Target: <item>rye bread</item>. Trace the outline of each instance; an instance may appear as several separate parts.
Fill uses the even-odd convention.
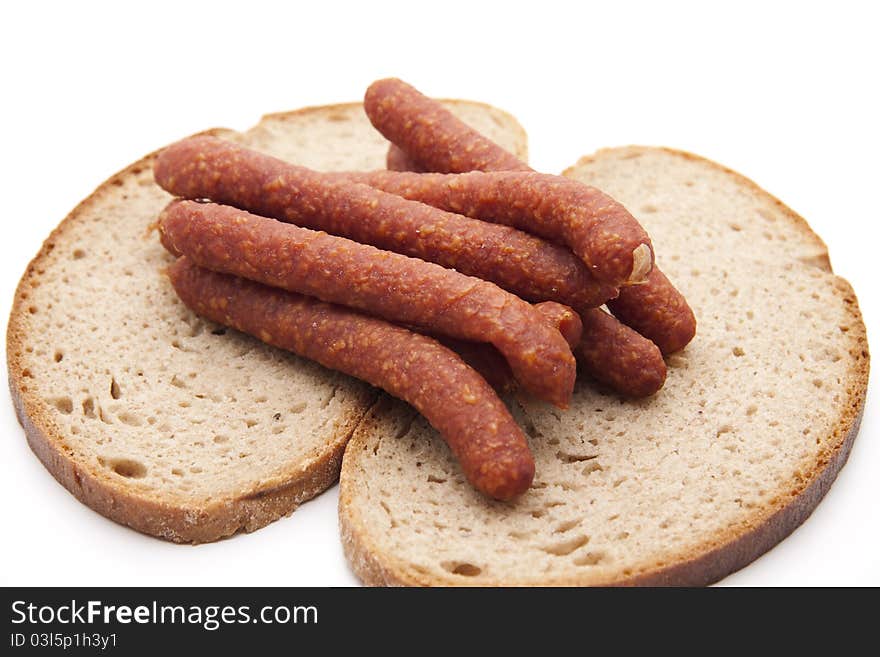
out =
[[[365,384],[196,317],[180,303],[162,271],[171,261],[150,227],[170,197],[152,181],[154,152],[110,178],[72,211],[47,239],[19,282],[9,321],[7,337],[9,384],[14,405],[30,446],[52,475],[82,502],[115,521],[167,540],[198,543],[257,529],[285,515],[336,482],[345,443],[376,397],[376,391]],[[209,132],[318,170],[384,168],[387,142],[371,127],[359,102],[270,115],[244,134],[220,129]],[[478,103],[449,100],[450,108],[470,124],[526,157],[524,131],[510,115]]]
[[[512,410],[528,431],[538,470],[533,488],[514,503],[491,502],[466,484],[442,440],[405,405],[387,399],[366,416],[346,448],[340,482],[339,512],[344,551],[357,576],[370,585],[603,585],[636,584],[699,585],[713,582],[750,562],[793,531],[818,504],[846,460],[859,426],[867,388],[869,360],[865,329],[854,292],[846,281],[832,273],[825,245],[802,218],[746,178],[697,156],[667,149],[632,147],[604,150],[577,163],[564,174],[595,185],[624,203],[652,234],[659,264],[685,295],[697,314],[698,335],[685,350],[668,358],[669,374],[665,387],[651,399],[629,402],[580,379],[568,412],[527,400],[511,400]]]

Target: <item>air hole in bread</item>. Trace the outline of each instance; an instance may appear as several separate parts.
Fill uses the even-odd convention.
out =
[[[55,362],[57,363],[62,361],[64,356],[63,352],[60,350],[56,350],[53,357]]]
[[[599,471],[600,472],[604,470],[604,469],[598,461],[593,461],[588,463],[582,471],[583,476],[590,475],[591,473]]]
[[[583,454],[569,453],[561,450],[556,452],[556,458],[565,463],[576,463],[596,459],[599,454]]]
[[[138,479],[145,477],[147,473],[147,468],[141,463],[133,459],[125,458],[118,458],[106,459],[99,456],[98,462],[103,466],[108,468],[120,477]]]
[[[73,260],[78,260],[83,258],[86,256],[86,252],[82,249],[78,248],[73,251],[72,256]]]
[[[580,524],[581,520],[580,518],[563,522],[558,525],[554,528],[553,533],[563,533],[568,531]]]
[[[482,573],[482,569],[480,567],[468,562],[443,562],[441,565],[445,570],[455,575],[466,577],[473,577],[478,576]]]
[[[643,206],[642,205],[641,211],[648,214],[655,213],[658,211],[658,207],[652,204],[647,204]]]
[[[745,353],[744,351],[741,347],[737,346],[733,348],[732,352],[735,357],[741,357],[746,354]]]
[[[50,400],[50,404],[63,414],[67,415],[73,412],[73,402],[71,398],[66,396],[64,397],[57,397]]]
[[[579,535],[572,538],[542,547],[540,548],[546,553],[557,556],[566,556],[586,545],[591,538],[587,535]]]
[[[218,435],[220,434],[213,436],[213,443],[217,444],[221,444],[225,443],[229,441],[229,437],[224,435]]]
[[[220,327],[212,330],[211,333],[216,336],[224,336],[226,333],[227,329],[224,327]]]
[[[115,378],[111,378],[110,389],[110,394],[112,399],[116,400],[120,399],[121,395],[121,391],[117,381],[116,382]]]
[[[123,423],[130,426],[141,426],[143,422],[140,417],[136,414],[126,411],[117,414],[117,418]]]
[[[429,475],[426,480],[430,483],[438,483],[442,484],[447,482],[447,479],[433,475]]]
[[[290,407],[289,410],[290,413],[297,414],[304,412],[308,407],[308,402],[298,402]],[[280,419],[280,414],[275,414],[279,416],[275,419]]]
[[[723,424],[716,432],[716,438],[726,433],[732,432],[734,430],[732,426],[728,424]]]
[[[179,388],[185,388],[186,386],[185,382],[176,375],[173,375],[171,381],[171,385],[172,385]]]
[[[595,566],[602,562],[606,556],[604,552],[590,552],[578,556],[573,559],[573,563],[578,566]],[[628,576],[630,573],[625,570],[624,575]]]

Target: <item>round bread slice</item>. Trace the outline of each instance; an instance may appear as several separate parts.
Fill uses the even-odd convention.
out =
[[[196,317],[180,303],[162,271],[171,261],[150,226],[171,197],[155,185],[152,174],[153,153],[107,180],[59,225],[30,264],[17,289],[8,327],[7,350],[11,396],[30,445],[52,475],[79,499],[105,516],[145,533],[178,542],[207,542],[241,531],[252,531],[285,515],[335,482],[345,443],[376,397],[375,391],[365,384]],[[218,129],[209,132],[312,168],[323,170],[384,168],[387,143],[370,125],[359,102],[270,115],[244,134]],[[525,135],[518,123],[508,114],[479,103],[449,101],[449,107],[466,121],[525,157]]]
[[[800,217],[744,177],[702,158],[673,150],[633,147],[601,151],[565,171],[565,175],[597,186],[623,202],[644,224],[654,240],[658,263],[689,299],[699,320],[697,337],[685,350],[668,358],[669,374],[664,388],[649,400],[627,401],[580,380],[568,412],[530,401],[513,402],[513,408],[529,434],[537,471],[533,488],[514,503],[491,502],[468,486],[440,438],[404,405],[390,401],[368,414],[346,449],[341,476],[339,510],[344,550],[355,572],[366,583],[376,585],[699,585],[714,582],[766,552],[799,525],[819,502],[847,458],[860,422],[868,378],[869,358],[865,329],[851,285],[832,273],[825,246]]]

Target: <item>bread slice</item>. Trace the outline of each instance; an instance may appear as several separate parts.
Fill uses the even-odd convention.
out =
[[[290,513],[297,505],[327,488],[337,479],[343,446],[377,395],[371,387],[197,318],[180,303],[161,271],[171,261],[149,227],[170,197],[153,183],[152,174],[153,153],[112,177],[76,208],[48,238],[19,283],[9,321],[7,343],[10,390],[30,446],[55,478],[86,504],[110,518],[146,533],[179,542],[207,542],[242,530],[251,531]],[[321,170],[384,168],[387,143],[370,125],[359,103],[269,115],[248,132],[210,131],[281,157]],[[450,100],[451,110],[525,157],[525,132],[510,115],[481,104]]]
[[[601,151],[567,170],[565,175],[596,185],[620,200],[643,222],[653,238],[659,264],[687,297],[698,317],[698,336],[683,352],[670,356],[668,382],[655,397],[640,401],[622,400],[580,380],[568,412],[525,400],[512,405],[530,436],[538,467],[534,487],[515,503],[491,502],[467,485],[439,436],[402,404],[386,401],[360,424],[345,452],[340,485],[339,513],[345,553],[357,575],[368,585],[514,585],[707,584],[745,565],[789,534],[816,506],[845,462],[858,428],[867,386],[869,360],[865,329],[852,288],[832,273],[825,246],[800,217],[744,177],[699,157],[667,149],[628,147]]]

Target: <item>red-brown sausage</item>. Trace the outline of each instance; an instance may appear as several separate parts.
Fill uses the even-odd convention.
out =
[[[492,344],[474,342],[436,335],[430,335],[442,345],[454,352],[470,367],[486,380],[491,387],[500,393],[510,393],[518,388],[509,365],[500,352]]]
[[[438,102],[423,95],[411,86],[396,78],[375,81],[367,90],[364,99],[364,108],[371,122],[387,139],[400,147],[412,161],[425,170],[454,173],[475,170],[517,170],[526,166],[513,155],[462,122]]]
[[[509,366],[497,349],[490,344],[459,340],[443,336],[433,335],[440,343],[454,351],[470,366],[482,376],[495,389],[500,392],[510,392],[516,389],[516,384]],[[582,334],[582,324],[580,316],[569,307],[553,302],[541,302],[534,306],[554,328],[560,332],[574,351],[580,343]]]
[[[381,118],[377,115],[377,126],[383,134],[396,134],[411,123],[418,122],[419,116],[442,116],[443,120],[432,123],[432,137],[449,149],[457,149],[448,154],[422,140],[407,139],[405,134],[390,140],[409,147],[405,154],[419,171],[458,172],[465,171],[531,170],[529,166],[478,133],[479,140],[474,141],[471,135],[474,131],[442,107],[440,103],[424,96],[408,85],[399,81],[381,81],[368,91],[369,102],[364,107],[381,107]],[[696,321],[692,311],[683,296],[662,274],[651,276],[643,286],[622,289],[616,303],[608,304],[616,315],[660,346],[664,353],[671,353],[684,347],[696,334]],[[455,170],[444,165],[444,158],[455,162]],[[396,169],[403,168],[404,162],[398,158]],[[491,157],[483,156],[483,152],[491,152]],[[455,146],[460,142],[464,144],[463,149]]]
[[[386,169],[393,171],[399,171],[422,172],[422,168],[416,163],[399,147],[392,143],[389,146],[386,157]]]
[[[304,296],[275,289],[229,275],[198,268],[185,256],[169,267],[170,281],[184,304],[203,317],[255,336],[271,345],[287,350],[368,382],[411,404],[439,431],[460,463],[464,474],[474,487],[493,498],[508,500],[522,493],[529,487],[534,475],[534,462],[525,438],[507,409],[486,382],[457,356],[430,338],[355,311]]]
[[[696,331],[696,320],[693,312],[683,296],[671,283],[662,271],[655,267],[650,274],[645,284],[626,288],[626,294],[621,290],[620,296],[607,302],[608,309],[621,321],[652,341],[663,354],[671,354],[684,348],[694,336]]]
[[[583,328],[581,319],[573,309],[562,304],[550,301],[535,304],[535,308],[540,312],[549,323],[560,332],[572,349],[578,346],[581,341]]]
[[[623,395],[630,397],[645,397],[655,393],[664,385],[667,371],[663,356],[655,344],[601,309],[590,309],[581,314],[584,337],[576,352],[583,368],[588,375]]]
[[[696,334],[696,318],[684,297],[658,268],[654,267],[643,284],[621,287],[616,298],[610,296],[607,305],[614,315],[659,346],[664,355],[683,349]],[[507,223],[502,200],[505,196],[510,202],[515,203],[514,197],[503,191],[498,193],[497,204],[486,204],[483,196],[478,196],[481,182],[477,176],[489,177],[507,175],[503,173],[435,174],[376,171],[334,174],[355,182],[361,182],[394,194],[473,217],[490,221],[494,218]],[[479,199],[471,204],[461,203],[466,198]],[[588,306],[575,306],[581,311]]]
[[[570,399],[576,373],[574,358],[564,337],[532,305],[486,281],[429,263],[333,236],[269,219],[227,206],[189,201],[174,201],[160,214],[159,227],[162,243],[173,253],[190,256],[197,265],[368,312],[386,319],[414,325],[457,338],[492,343],[505,356],[520,386],[536,396],[564,408]]]
[[[616,296],[618,288],[595,281],[584,264],[567,249],[509,227],[461,216],[361,185],[353,184],[343,176],[313,172],[214,137],[199,137],[183,140],[163,150],[154,167],[155,180],[171,194],[194,199],[205,198],[313,229],[325,231],[377,247],[430,261],[492,282],[530,301],[554,300],[576,308],[595,307]]]
[[[629,397],[644,397],[656,393],[666,381],[666,366],[656,344],[623,324],[612,316],[597,308],[582,310],[581,327],[585,344],[581,347],[575,342],[568,340],[578,358],[583,372],[622,395]],[[493,376],[493,386],[500,390],[512,390],[512,378],[507,368],[507,374],[499,374],[502,370],[478,359],[475,361]],[[562,314],[552,317],[554,309],[548,303],[545,311],[561,330]],[[499,354],[490,346],[479,345],[483,352],[492,352],[500,358]],[[676,315],[687,317],[690,311],[686,304],[684,310]],[[655,267],[650,278],[663,275]],[[665,289],[655,284],[652,289]],[[565,306],[558,306],[557,311],[564,310]]]
[[[614,285],[632,284],[644,281],[652,266],[653,254],[647,234],[624,207],[602,192],[577,181],[557,176],[532,172],[474,172],[458,174],[417,173],[377,171],[334,175],[352,181],[361,182],[396,195],[477,219],[505,224],[540,236],[554,242],[566,244],[587,265],[593,278]]]

